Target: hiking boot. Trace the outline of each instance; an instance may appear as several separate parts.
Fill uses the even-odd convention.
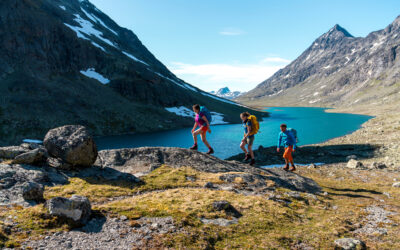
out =
[[[283,169],[283,170],[288,171],[289,169],[289,165],[286,165]]]
[[[189,148],[192,150],[197,150],[198,149],[198,145],[196,144],[195,144],[191,147]]]
[[[214,150],[211,148],[208,149],[210,150],[206,153],[209,155],[214,153]]]
[[[256,165],[255,164],[255,159],[251,159],[250,164],[252,166]]]
[[[296,168],[295,166],[292,166],[289,171],[293,172],[297,169]]]
[[[246,154],[244,160],[242,161],[248,161],[250,158],[251,157],[250,154]]]

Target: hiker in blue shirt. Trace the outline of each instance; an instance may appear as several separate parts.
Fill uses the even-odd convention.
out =
[[[291,165],[290,171],[294,171],[297,169],[296,168],[293,161],[292,152],[295,152],[296,146],[296,140],[295,136],[291,132],[287,130],[287,125],[285,124],[281,124],[280,126],[281,132],[279,133],[277,147],[277,152],[281,151],[280,150],[281,145],[282,146],[286,147],[284,152],[283,157],[285,160],[285,166],[283,169],[287,171],[288,169],[289,171],[289,162]]]

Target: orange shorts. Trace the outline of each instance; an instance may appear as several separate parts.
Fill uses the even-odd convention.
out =
[[[201,128],[201,132],[204,133],[208,131],[208,126],[204,126]]]
[[[293,146],[289,146],[285,148],[285,151],[283,155],[283,158],[289,161],[293,161],[292,153],[293,151]]]

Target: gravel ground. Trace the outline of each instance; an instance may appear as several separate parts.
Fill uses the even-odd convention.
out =
[[[142,240],[150,240],[155,235],[176,232],[177,230],[171,217],[159,218],[142,218],[136,221],[135,226],[131,226],[126,217],[123,216],[119,218],[97,218],[93,219],[84,227],[80,229],[67,232],[59,232],[52,235],[45,236],[43,239],[38,240],[28,239],[23,246],[23,249],[29,249],[29,248],[46,250],[55,249],[72,249],[76,250],[81,249],[102,249],[106,250],[117,249],[131,249],[134,247],[140,247],[142,244]]]

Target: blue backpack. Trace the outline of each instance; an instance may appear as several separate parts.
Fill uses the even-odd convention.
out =
[[[200,106],[200,112],[202,112],[207,119],[210,124],[211,124],[212,120],[212,116],[208,109],[204,106]]]
[[[295,137],[296,141],[296,143],[299,142],[297,135],[297,131],[293,128],[288,128],[287,131],[288,131]]]

